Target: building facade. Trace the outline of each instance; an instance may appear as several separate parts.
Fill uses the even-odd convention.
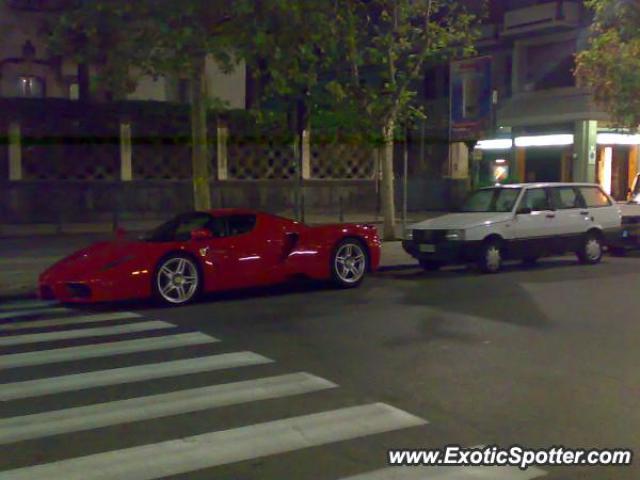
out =
[[[591,14],[580,0],[561,0],[545,1],[509,0],[493,2],[489,23],[483,27],[483,36],[478,45],[479,54],[491,56],[493,64],[494,129],[476,143],[476,152],[470,157],[477,159],[477,177],[486,181],[494,181],[505,175],[505,167],[509,177],[522,181],[586,181],[599,183],[618,200],[624,200],[638,169],[638,147],[640,136],[627,134],[617,129],[606,113],[593,102],[590,92],[577,86],[574,73],[576,53],[587,46]]]

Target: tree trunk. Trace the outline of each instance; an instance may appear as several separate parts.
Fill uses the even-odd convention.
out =
[[[203,57],[197,61],[191,80],[191,120],[192,142],[192,171],[194,195],[194,210],[206,210],[211,208],[210,177],[210,170],[208,150],[207,127],[206,92],[205,69],[205,58]]]
[[[381,191],[381,200],[383,216],[383,230],[382,235],[384,240],[395,240],[395,208],[394,187],[393,164],[394,138],[393,132],[394,128],[394,122],[390,120],[383,130],[384,144],[381,161],[382,180]]]

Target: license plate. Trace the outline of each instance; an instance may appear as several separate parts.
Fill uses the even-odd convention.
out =
[[[431,244],[421,244],[419,246],[419,250],[422,252],[429,253],[433,253],[437,250],[436,249],[435,245]]]

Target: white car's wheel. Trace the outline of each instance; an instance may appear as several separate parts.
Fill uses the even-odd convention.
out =
[[[345,239],[338,244],[331,259],[332,277],[333,282],[338,286],[344,288],[349,288],[357,286],[361,283],[365,275],[368,263],[368,259],[366,250],[360,241],[353,239]]]
[[[478,266],[483,273],[497,273],[502,268],[503,257],[501,245],[499,241],[495,240],[489,240],[482,245],[478,259]]]
[[[193,259],[187,256],[176,254],[163,259],[159,264],[155,272],[154,285],[154,290],[156,297],[166,304],[173,305],[181,305],[189,302],[196,298],[200,290],[201,284],[201,280],[199,271]]]
[[[585,235],[581,248],[576,253],[579,261],[584,264],[596,264],[600,262],[604,252],[602,240],[600,235],[594,232],[590,232]]]

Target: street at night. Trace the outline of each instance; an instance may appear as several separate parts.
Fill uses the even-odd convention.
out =
[[[3,450],[0,478],[35,478],[38,469],[14,476],[10,470],[106,452],[111,452],[68,471],[63,463],[52,465],[47,478],[83,478],[82,469],[104,468],[106,461],[117,478],[146,478],[142,461],[116,460],[120,451],[147,444],[146,454],[170,465],[180,464],[160,443],[225,430],[204,460],[210,467],[192,471],[188,469],[170,478],[209,479],[338,479],[387,468],[386,457],[388,448],[440,448],[446,444],[503,446],[589,448],[639,447],[638,353],[640,297],[628,293],[638,281],[638,257],[607,258],[598,266],[577,266],[574,257],[551,258],[532,268],[509,264],[500,275],[487,276],[465,268],[426,273],[409,265],[388,269],[366,280],[361,289],[337,291],[314,282],[209,296],[188,307],[159,309],[147,303],[128,303],[95,309],[73,308],[68,312],[49,312],[32,308],[11,310],[26,314],[9,323],[2,321],[2,342],[28,334],[127,325],[157,320],[177,327],[100,337],[82,338],[1,347],[3,417],[14,417],[105,403],[105,415],[110,402],[236,382],[300,373],[327,380],[296,394],[267,394],[258,388],[246,399],[192,411],[179,405],[175,412],[132,422],[135,410],[121,409],[122,417],[92,428],[90,414],[78,412],[73,420],[0,425]],[[550,480],[576,478],[593,480],[638,478],[638,467],[562,467],[520,469],[503,467],[408,467],[379,478],[532,479],[544,476]],[[402,410],[428,423],[422,425],[398,424],[381,433],[368,432],[365,421],[348,417],[334,428],[347,430],[343,441],[337,431],[316,437],[301,427],[256,429],[261,423],[380,403]],[[220,341],[184,347],[56,362],[45,356],[24,367],[18,354],[104,343],[164,338],[197,331]],[[56,382],[47,393],[48,378],[158,363],[156,375],[88,389],[80,384],[56,394]],[[239,352],[258,354],[218,370],[204,366],[200,372],[172,373],[171,362]],[[131,312],[141,316],[82,324],[82,316],[112,312]],[[266,440],[276,452],[264,458],[258,453]],[[235,448],[249,452],[243,461],[231,461]],[[232,429],[250,427],[246,436],[235,436]],[[30,434],[35,438],[19,441],[11,436]],[[71,422],[71,433],[55,433]],[[44,390],[37,390],[38,381],[45,382]],[[26,390],[15,388],[27,380]],[[79,324],[67,324],[75,316]]]

